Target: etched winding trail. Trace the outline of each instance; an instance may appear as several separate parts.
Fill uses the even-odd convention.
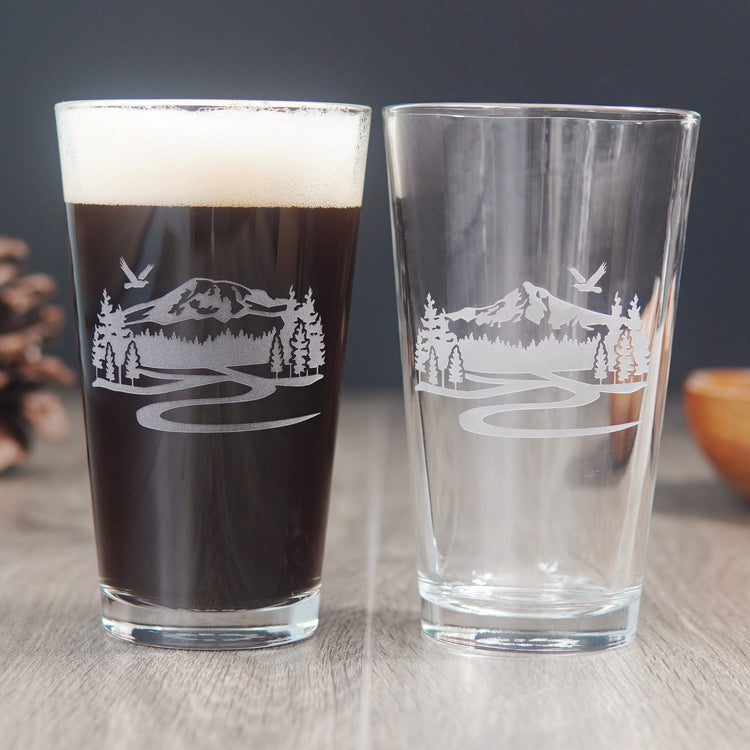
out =
[[[467,375],[473,382],[497,383],[497,386],[474,391],[454,391],[419,383],[417,389],[455,398],[482,399],[495,396],[535,391],[544,388],[554,387],[570,394],[566,397],[556,401],[501,404],[471,408],[459,414],[459,424],[465,430],[475,434],[494,437],[529,438],[555,438],[599,435],[617,432],[638,425],[638,421],[598,426],[571,428],[520,428],[491,424],[486,420],[500,414],[527,411],[575,408],[588,405],[598,400],[603,393],[631,394],[643,388],[646,382],[611,385],[590,384],[572,380],[553,373],[530,372],[534,379],[510,379],[498,377]]]
[[[131,394],[145,395],[170,393],[176,391],[218,383],[231,379],[229,375],[222,376],[218,374],[204,375],[181,373],[177,374],[142,368],[140,372],[152,379],[168,381],[163,383],[147,386],[136,386],[110,381],[103,378],[98,378],[92,383],[93,387],[101,387],[113,391]]]
[[[246,393],[233,396],[209,398],[184,399],[175,401],[159,402],[142,407],[136,413],[137,421],[143,426],[151,429],[169,432],[198,433],[231,433],[272,429],[284,427],[303,422],[318,416],[319,412],[291,418],[265,421],[238,423],[194,423],[178,422],[164,416],[181,408],[206,405],[235,404],[263,399],[273,394],[279,386],[287,386],[300,387],[314,382],[323,376],[318,375],[279,379],[275,381],[238,371],[230,367],[217,368],[217,377],[214,382],[232,381],[248,388]]]
[[[230,433],[273,429],[296,424],[318,416],[319,412],[285,419],[239,423],[193,423],[176,421],[170,418],[178,410],[189,407],[244,403],[262,399],[271,395],[280,387],[303,387],[321,379],[321,374],[270,379],[242,372],[231,367],[215,368],[215,374],[169,374],[142,368],[142,373],[152,378],[169,380],[169,382],[148,386],[130,386],[99,379],[93,383],[95,387],[103,387],[120,392],[143,395],[168,393],[191,388],[228,382],[233,382],[248,388],[246,392],[235,396],[195,398],[155,402],[139,408],[136,412],[136,419],[141,426],[159,431],[189,433]]]

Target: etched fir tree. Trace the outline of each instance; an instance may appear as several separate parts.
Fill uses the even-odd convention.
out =
[[[428,292],[426,299],[424,314],[420,322],[421,326],[418,332],[415,347],[415,369],[419,374],[426,373],[427,371],[430,354],[430,334],[434,325],[434,320],[437,314],[437,310],[434,301]]]
[[[307,373],[309,357],[309,338],[307,332],[307,327],[303,321],[298,320],[295,326],[293,334],[290,341],[292,374],[296,376],[301,376]]]
[[[105,353],[104,365],[105,377],[109,382],[117,382],[117,367],[115,361],[114,351],[111,343],[107,343]]]
[[[615,294],[611,310],[610,320],[608,323],[608,331],[604,340],[607,356],[609,370],[614,372],[616,367],[616,355],[615,348],[620,338],[623,324],[621,298],[619,292]]]
[[[437,356],[434,347],[431,347],[429,353],[426,371],[428,381],[430,385],[437,386],[439,381],[439,368]]]
[[[301,303],[298,304],[297,311],[299,318],[309,325],[316,315],[313,293],[311,287],[309,287]]]
[[[458,344],[455,344],[451,350],[448,362],[448,381],[454,384],[454,389],[457,389],[458,384],[464,382],[465,378],[465,374],[463,362],[460,350]]]
[[[95,371],[95,376],[97,379],[99,375],[99,371],[104,365],[106,349],[103,332],[100,326],[95,326],[94,331],[92,349],[92,358],[91,362]]]
[[[307,331],[309,340],[309,356],[308,367],[318,373],[320,368],[325,362],[325,343],[321,317],[319,313],[315,313],[314,317],[307,327]]]
[[[269,363],[271,372],[278,378],[283,369],[284,361],[283,349],[279,335],[278,330],[274,330],[274,333],[271,345]]]
[[[294,329],[298,318],[295,311],[299,308],[299,303],[297,299],[294,286],[290,286],[286,303],[287,307],[283,319],[284,322],[279,332],[280,342],[282,346],[283,358],[284,364],[289,366],[289,373],[292,374],[293,370],[291,339],[294,333]]]
[[[633,343],[629,328],[624,328],[615,347],[616,357],[615,369],[616,375],[616,381],[619,383],[627,383],[632,382],[635,371],[635,360],[633,354]]]
[[[106,346],[111,345],[116,364],[123,362],[129,342],[132,338],[132,331],[126,326],[126,313],[119,305],[115,310],[108,292],[104,288],[100,307],[100,311],[97,316],[99,323],[95,328],[94,333],[92,351],[92,363],[101,362],[106,369]],[[99,352],[103,349],[104,355],[99,360]]]
[[[448,361],[452,348],[457,342],[457,336],[449,329],[449,321],[444,309],[438,314],[434,301],[428,292],[424,316],[421,320],[421,327],[418,332],[415,348],[415,368],[418,373],[425,372],[429,359],[430,351],[434,349],[438,363],[438,369],[443,379],[445,370],[448,366]]]
[[[638,304],[638,296],[635,294],[629,308],[628,315],[632,332],[633,348],[633,354],[635,362],[635,369],[634,371],[635,379],[643,380],[650,367],[650,357],[649,338],[645,328],[644,322],[640,315],[640,308]]]
[[[135,379],[139,378],[141,374],[141,363],[139,353],[135,341],[131,341],[127,348],[123,367],[124,371],[124,377],[130,379],[131,385],[134,385]]]
[[[92,346],[92,364],[95,369],[95,376],[99,377],[97,372],[105,366],[105,361],[107,341],[107,332],[111,330],[112,325],[111,318],[113,307],[111,303],[111,299],[106,289],[104,288],[100,305],[100,310],[97,315],[98,325],[95,326],[94,330]]]
[[[594,360],[593,370],[594,378],[597,379],[600,385],[609,375],[609,368],[606,349],[602,337],[600,336],[596,350]]]

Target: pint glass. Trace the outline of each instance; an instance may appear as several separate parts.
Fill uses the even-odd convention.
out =
[[[636,629],[651,506],[699,116],[687,111],[535,105],[456,104],[396,106],[384,110],[389,171],[407,419],[418,509],[418,568],[424,630],[439,640],[489,649],[565,651],[605,648],[630,642]]]
[[[88,453],[105,627],[117,637],[152,645],[191,648],[250,648],[285,643],[309,636],[317,626],[320,579],[354,250],[362,193],[370,109],[351,105],[274,102],[168,101],[92,101],[58,103],[56,113],[75,287]]]

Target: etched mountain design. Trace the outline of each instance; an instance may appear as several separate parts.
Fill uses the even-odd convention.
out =
[[[128,308],[126,312],[125,321],[126,325],[149,323],[165,326],[188,320],[198,320],[210,317],[224,323],[249,315],[256,315],[270,317],[283,317],[297,303],[296,299],[282,298],[272,298],[264,290],[250,289],[238,283],[227,281],[217,281],[205,278],[192,278],[160,298]]]
[[[473,321],[477,327],[487,326],[500,328],[507,323],[515,323],[524,320],[553,329],[577,325],[585,329],[592,330],[595,325],[608,325],[611,319],[609,315],[592,311],[556,297],[545,289],[526,281],[518,287],[493,304],[486,307],[466,307],[453,313],[445,314],[449,320]]]
[[[625,314],[619,292],[613,296],[609,313],[594,311],[557,297],[541,286],[525,281],[492,304],[477,307],[467,306],[454,311],[439,310],[431,294],[427,294],[424,312],[414,338],[414,367],[416,390],[459,399],[493,399],[552,387],[567,393],[567,397],[548,402],[506,403],[470,409],[460,415],[460,424],[465,430],[483,435],[525,437],[555,437],[600,434],[624,429],[638,422],[561,430],[517,429],[493,423],[492,418],[504,412],[566,409],[585,406],[598,400],[601,394],[631,394],[645,387],[650,364],[653,332],[642,316],[638,296],[634,295]]]
[[[182,432],[234,432],[284,427],[315,417],[317,413],[270,421],[223,424],[209,423],[187,423],[173,417],[180,407],[215,406],[219,404],[252,402],[270,396],[281,387],[306,387],[321,379],[326,350],[322,319],[316,308],[312,288],[299,301],[293,287],[286,298],[275,298],[263,290],[249,288],[237,282],[204,278],[191,278],[160,297],[124,309],[114,306],[107,290],[103,290],[101,304],[92,338],[91,362],[94,372],[92,386],[142,396],[166,394],[187,389],[203,389],[207,393],[224,384],[234,384],[242,392],[231,396],[201,396],[190,399],[153,402],[138,409],[136,416],[142,426],[155,430]]]

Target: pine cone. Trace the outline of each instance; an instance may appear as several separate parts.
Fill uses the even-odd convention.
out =
[[[0,473],[26,460],[34,433],[47,440],[59,440],[67,434],[68,420],[62,403],[56,394],[44,388],[45,384],[71,385],[74,379],[73,373],[60,359],[42,354],[42,344],[62,331],[63,313],[60,307],[47,303],[56,288],[55,282],[47,275],[38,273],[24,274],[19,264],[29,255],[28,246],[22,240],[0,237]]]

